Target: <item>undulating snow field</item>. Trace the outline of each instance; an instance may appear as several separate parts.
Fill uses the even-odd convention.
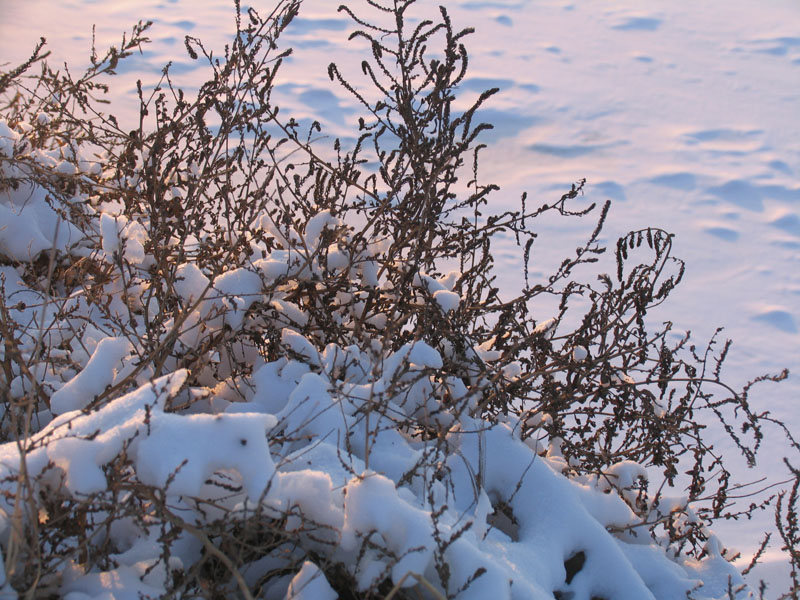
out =
[[[482,178],[502,186],[492,199],[497,209],[515,207],[523,190],[542,203],[557,198],[572,182],[587,178],[586,201],[614,200],[604,239],[613,244],[619,234],[652,224],[676,233],[676,253],[687,262],[686,278],[657,316],[672,320],[679,331],[690,330],[700,345],[721,325],[735,344],[728,361],[728,380],[740,385],[759,374],[788,367],[793,373],[783,384],[762,386],[752,400],[756,411],[769,410],[800,433],[800,168],[800,4],[795,0],[622,1],[510,0],[452,0],[447,3],[456,26],[474,26],[477,32],[467,39],[471,71],[463,87],[467,101],[485,88],[497,86],[502,90],[480,114],[496,128],[483,139],[491,146],[483,155]],[[87,62],[94,22],[98,48],[115,42],[138,19],[154,20],[143,54],[123,62],[118,83],[112,88],[117,105],[135,107],[135,81],[154,82],[167,60],[177,81],[188,89],[196,87],[195,64],[185,59],[184,35],[200,37],[210,48],[221,48],[234,28],[232,2],[204,0],[26,1],[0,0],[0,63],[23,61],[39,36],[46,36],[54,64],[64,60],[79,67]],[[283,70],[280,87],[283,109],[297,116],[320,119],[329,137],[352,137],[356,108],[346,93],[329,82],[326,68],[333,59],[347,72],[357,74],[363,46],[347,42],[350,23],[335,11],[339,1],[306,0],[300,16],[285,35],[296,51]],[[531,278],[544,274],[593,229],[588,219],[581,224],[548,222],[534,248]],[[738,481],[778,481],[788,477],[779,458],[790,451],[775,430],[756,469],[737,468]],[[748,560],[773,517],[767,513],[752,521],[718,525],[716,531]],[[510,240],[494,253],[504,285],[515,290],[521,278],[521,252]],[[783,560],[774,544],[752,579],[763,577],[778,587],[783,581]],[[440,2],[420,1],[431,10]]]

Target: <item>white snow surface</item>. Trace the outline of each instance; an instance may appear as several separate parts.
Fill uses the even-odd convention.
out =
[[[288,600],[335,600],[339,597],[327,581],[322,573],[317,566],[307,560],[298,573],[292,579],[289,585],[285,599]]]
[[[56,415],[84,408],[99,395],[104,391],[106,387],[112,384],[118,372],[118,367],[123,359],[128,357],[134,349],[130,341],[124,338],[106,337],[98,343],[90,359],[82,371],[51,395],[50,400],[52,412]]]
[[[449,488],[432,477],[403,478],[425,454],[425,444],[374,422],[376,434],[365,440],[359,412],[400,370],[430,386],[429,373],[442,365],[441,352],[420,341],[383,358],[383,379],[349,378],[347,390],[340,385],[343,366],[369,364],[370,357],[356,348],[331,347],[320,353],[297,329],[305,315],[284,298],[270,299],[287,357],[254,368],[246,401],[232,402],[218,386],[208,414],[172,414],[164,406],[180,392],[187,373],[178,371],[150,381],[143,372],[139,390],[114,398],[95,412],[81,412],[123,372],[134,349],[129,341],[86,329],[87,346],[72,357],[83,369],[63,376],[42,373],[42,386],[51,391],[52,414],[45,414],[24,458],[28,472],[76,497],[105,489],[104,466],[126,451],[138,482],[163,487],[169,499],[213,497],[206,480],[221,474],[240,485],[239,509],[257,501],[276,513],[290,510],[327,527],[331,543],[317,548],[329,560],[353,564],[367,535],[386,552],[368,549],[352,574],[364,588],[388,568],[393,582],[414,585],[412,573],[436,581],[434,528],[445,539],[471,524],[445,552],[455,590],[481,569],[485,570],[458,598],[553,599],[553,591],[574,592],[574,598],[660,599],[725,598],[729,580],[742,582],[737,570],[720,556],[715,536],[703,562],[671,558],[647,536],[612,535],[607,528],[635,525],[636,518],[619,495],[600,483],[566,479],[557,456],[545,457],[519,439],[519,422],[502,423],[488,429],[464,415],[436,415],[454,421],[452,455],[439,457],[450,470]],[[467,97],[495,84],[503,91],[481,114],[494,125],[482,172],[502,187],[495,208],[515,207],[521,191],[548,202],[581,176],[589,179],[585,201],[615,200],[605,237],[654,223],[677,233],[677,253],[688,262],[687,278],[661,314],[703,339],[720,324],[737,343],[730,358],[734,383],[786,366],[799,372],[800,260],[800,36],[800,7],[793,1],[774,0],[769,9],[752,2],[569,2],[565,0],[455,0],[450,6],[456,24],[478,28],[469,44],[471,75],[462,86]],[[330,59],[357,68],[363,50],[347,44],[345,20],[330,2],[306,1],[297,29],[286,34],[296,49],[279,90],[301,117],[320,118],[331,135],[351,136],[353,104],[326,80]],[[98,46],[118,41],[120,25],[152,17],[154,42],[119,75],[120,102],[130,102],[137,78],[156,77],[165,62],[179,59],[187,30],[219,49],[229,39],[232,9],[225,3],[95,3],[84,1],[97,25]],[[322,267],[285,240],[267,257],[213,279],[191,262],[178,266],[178,289],[187,306],[197,304],[179,339],[196,348],[209,332],[192,327],[204,319],[210,328],[241,325],[248,307],[261,298],[263,283],[288,275],[301,278]],[[160,562],[156,531],[134,530],[115,570],[87,572],[68,564],[59,592],[67,599],[157,597],[165,588],[170,569],[190,565],[199,550],[187,542],[167,566]],[[40,189],[0,190],[0,254],[24,262],[46,251],[78,252],[88,241],[57,216]],[[16,64],[24,59],[38,36],[46,34],[58,60],[82,57],[91,41],[91,28],[72,3],[12,3],[0,21],[0,56]],[[144,233],[111,211],[101,216],[100,246],[108,262],[120,251],[129,263],[145,269]],[[544,274],[587,233],[579,227],[552,222],[535,245],[531,279]],[[44,331],[55,319],[55,309],[39,311],[40,292],[24,284],[15,268],[2,266],[9,306],[24,301],[11,315]],[[297,574],[268,593],[279,599],[336,598],[320,567],[305,561]],[[797,376],[752,401],[798,428],[789,400],[800,395]],[[720,539],[741,549],[748,560],[771,516],[719,528]],[[520,286],[520,251],[509,238],[494,251],[504,286]],[[420,275],[414,284],[430,293],[444,313],[458,308],[460,300],[451,283]],[[295,236],[311,249],[340,222],[323,211]],[[0,447],[0,479],[14,480],[22,459],[15,443]],[[509,503],[519,524],[514,535],[488,522],[496,502]],[[738,480],[785,477],[778,460],[734,473]],[[771,546],[766,567],[753,573],[781,589],[783,561]],[[425,393],[392,399],[401,415],[426,414]],[[623,489],[643,473],[638,465],[620,462],[607,473]],[[10,156],[20,135],[0,120],[0,156]],[[14,493],[0,499],[0,537],[10,533]],[[566,585],[564,560],[584,551],[586,566]],[[40,164],[61,173],[69,166],[56,153],[39,157]],[[346,268],[351,258],[329,251],[327,269]],[[91,322],[94,310],[79,297],[66,300]],[[192,88],[194,64],[188,62],[176,81]],[[56,348],[72,334],[49,332],[44,342]],[[366,250],[360,277],[377,284]],[[786,454],[779,441],[768,440],[765,457]],[[575,347],[574,360],[585,360],[587,350]],[[272,443],[279,436],[303,441]]]

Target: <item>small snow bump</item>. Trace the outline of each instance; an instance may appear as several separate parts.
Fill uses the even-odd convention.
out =
[[[442,309],[443,311],[448,312],[457,310],[461,302],[461,298],[457,293],[445,290],[438,290],[433,293],[433,297]]]
[[[176,268],[174,289],[181,297],[184,301],[196,300],[205,292],[209,285],[210,281],[194,263],[187,263]]]
[[[697,183],[695,174],[688,172],[663,173],[648,180],[649,182],[660,186],[678,190],[689,191],[695,189]]]
[[[707,192],[723,200],[746,209],[754,211],[762,211],[764,206],[762,190],[757,186],[746,180],[731,180],[722,185],[708,188]]]
[[[408,358],[409,362],[421,367],[440,369],[443,364],[440,354],[436,350],[426,343],[422,341],[411,342],[411,347],[408,353]]]
[[[312,343],[306,339],[303,335],[291,329],[284,329],[281,333],[281,343],[295,354],[301,357],[310,364],[319,365],[320,363],[319,353]]]
[[[532,333],[535,335],[551,335],[554,333],[557,323],[557,319],[551,318],[546,320],[539,323],[534,329]]]
[[[309,219],[305,227],[305,239],[309,248],[313,248],[317,245],[322,231],[326,228],[333,228],[339,225],[340,221],[331,214],[329,210],[324,210]]]
[[[798,332],[798,328],[792,314],[785,310],[779,309],[767,310],[751,318],[767,324],[786,333],[790,333],[794,334]]]
[[[291,580],[284,600],[336,600],[339,596],[330,585],[324,574],[316,565],[309,561],[305,561],[301,569]]]
[[[588,356],[588,351],[585,347],[581,346],[576,346],[573,350],[572,354],[574,362],[581,362],[585,360]]]
[[[107,385],[112,384],[117,371],[120,367],[122,360],[133,352],[133,346],[127,339],[120,337],[107,337],[100,341],[90,359],[82,371],[70,380],[50,397],[50,401],[53,413],[60,414],[71,411],[82,409],[91,403],[95,397],[103,392]]]
[[[198,496],[205,482],[213,473],[222,469],[233,469],[239,472],[246,493],[252,500],[261,496],[274,474],[274,465],[271,458],[265,433],[278,422],[274,416],[254,413],[225,414],[223,418],[215,414],[181,415],[170,413],[156,412],[151,418],[149,435],[140,441],[136,457],[136,473],[142,483],[168,489],[171,494]],[[244,439],[257,440],[261,443],[241,444],[243,432],[249,436]],[[232,446],[232,438],[238,441]],[[237,446],[247,449],[233,449]]]
[[[794,236],[800,237],[800,216],[791,212],[768,223],[772,226],[782,230]]]
[[[620,31],[656,31],[662,25],[662,19],[651,17],[629,17],[614,25],[611,28]]]
[[[769,167],[774,170],[787,175],[792,175],[795,173],[790,166],[786,162],[779,160],[773,160],[768,163]]]
[[[55,166],[55,171],[60,174],[67,175],[72,175],[77,174],[78,170],[74,164],[68,161],[61,161]]]
[[[717,226],[703,228],[703,231],[720,239],[729,242],[734,242],[738,240],[740,234],[735,230],[730,228]]]

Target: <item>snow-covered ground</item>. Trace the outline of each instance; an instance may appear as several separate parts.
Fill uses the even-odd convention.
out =
[[[471,74],[463,86],[467,96],[497,85],[502,90],[481,114],[496,126],[482,165],[483,177],[502,186],[493,199],[497,209],[515,206],[522,190],[544,202],[558,196],[575,180],[587,178],[587,200],[614,200],[605,238],[651,224],[676,233],[677,254],[687,261],[687,276],[661,314],[702,342],[720,325],[736,343],[728,361],[730,381],[742,383],[758,374],[788,367],[794,373],[783,385],[763,387],[753,399],[757,411],[768,410],[798,431],[800,422],[793,404],[800,398],[800,84],[800,6],[794,0],[772,0],[767,4],[741,0],[673,1],[454,0],[448,4],[456,25],[477,27],[469,42]],[[194,64],[184,61],[183,36],[188,34],[203,39],[209,47],[222,48],[234,26],[228,2],[84,2],[0,2],[0,61],[20,62],[41,34],[46,37],[57,61],[84,64],[91,40],[91,23],[96,23],[98,47],[117,42],[120,34],[139,18],[155,20],[145,52],[123,66],[115,93],[134,107],[136,78],[153,81],[166,61],[173,60],[178,81],[191,88]],[[356,74],[361,50],[346,41],[349,24],[335,9],[339,2],[307,0],[300,17],[287,34],[297,53],[284,70],[281,89],[294,114],[322,119],[330,136],[352,136],[353,104],[344,91],[331,86],[326,73],[332,59]],[[537,243],[532,277],[544,272],[592,228],[552,224]],[[767,513],[755,521],[716,527],[721,537],[749,557],[772,518]],[[789,451],[778,437],[768,440],[762,460],[753,472],[741,467],[736,474],[741,481],[787,476],[778,458]],[[519,286],[520,251],[510,243],[494,254],[507,287]],[[773,546],[766,557],[774,561],[753,574],[777,583],[782,561]]]

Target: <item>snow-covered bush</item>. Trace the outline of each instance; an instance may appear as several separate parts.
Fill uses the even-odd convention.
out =
[[[323,144],[271,101],[284,51],[278,38],[299,11],[299,2],[285,0],[267,16],[236,10],[237,36],[218,58],[193,37],[185,40],[190,57],[208,62],[209,78],[192,98],[171,84],[168,67],[154,91],[139,85],[139,125],[128,132],[100,101],[107,76],[146,39],[144,23],[79,77],[47,68],[30,80],[22,76],[41,56],[0,78],[7,100],[0,119],[0,312],[3,410],[0,426],[0,541],[4,557],[3,592],[85,598],[160,597],[369,598],[374,597],[607,599],[746,597],[749,593],[709,525],[730,512],[728,472],[721,457],[703,441],[704,413],[716,417],[751,462],[762,438],[759,414],[719,379],[726,348],[698,350],[685,338],[671,345],[669,324],[653,330],[646,313],[664,301],[683,273],[669,234],[656,228],[632,232],[616,244],[616,276],[600,275],[597,284],[575,280],[576,269],[601,260],[600,233],[610,205],[603,206],[590,238],[545,281],[528,282],[527,269],[538,215],[585,216],[595,207],[580,207],[581,182],[552,204],[489,216],[486,198],[497,187],[479,180],[480,107],[497,90],[487,90],[462,114],[453,105],[467,67],[466,30],[455,30],[443,8],[437,21],[411,19],[414,2],[347,8],[366,53],[360,84],[330,65],[330,77],[355,95],[364,109],[353,143]],[[500,232],[516,235],[526,264],[525,288],[514,298],[493,285],[491,241]],[[538,299],[557,297],[557,314],[537,314]]]

